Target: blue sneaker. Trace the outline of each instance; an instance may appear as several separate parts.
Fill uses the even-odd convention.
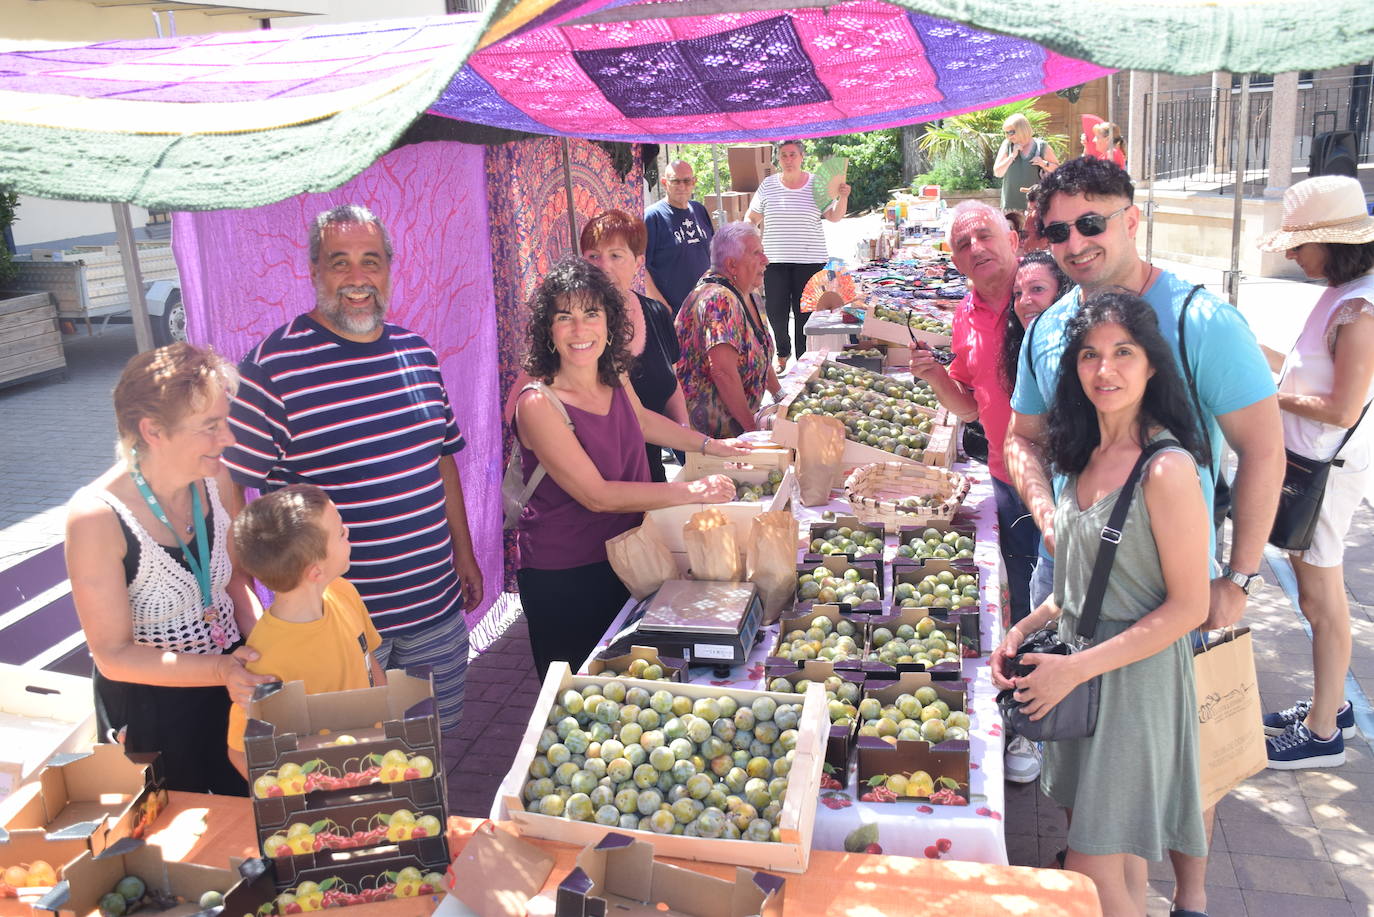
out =
[[[1265,734],[1269,736],[1277,736],[1283,734],[1292,724],[1304,722],[1311,708],[1311,700],[1303,700],[1284,710],[1274,713],[1263,714],[1263,726]],[[1344,739],[1354,738],[1356,731],[1352,704],[1347,700],[1337,712],[1336,721]]]
[[[1339,729],[1330,739],[1320,740],[1299,721],[1290,726],[1283,734],[1266,739],[1269,768],[1285,770],[1340,766],[1345,763],[1344,740]]]

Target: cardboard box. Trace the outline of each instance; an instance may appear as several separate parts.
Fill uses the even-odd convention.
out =
[[[282,893],[295,893],[302,883],[312,882],[321,887],[311,895],[320,895],[311,910],[386,900],[395,897],[417,897],[415,914],[428,914],[434,908],[427,898],[444,890],[447,880],[445,873],[449,866],[446,841],[441,837],[363,850],[322,852],[310,858],[295,857],[272,860],[257,858],[244,861],[239,867],[240,880],[225,895],[222,915],[273,914],[278,910],[268,906]],[[422,886],[410,890],[415,894],[395,895],[398,873],[405,868],[416,868],[422,875],[433,873],[439,876],[428,890]],[[358,896],[354,901],[330,901],[336,895]]]
[[[855,628],[855,640],[860,657],[833,661],[835,668],[840,669],[855,670],[860,669],[865,642],[864,627],[870,612],[881,612],[881,605],[876,603],[854,607],[864,610],[857,614],[847,614],[842,610],[850,606],[815,603],[804,611],[796,611],[792,616],[780,619],[777,641],[769,652],[769,656],[765,663],[765,670],[768,675],[784,675],[802,668],[804,663],[811,660],[793,661],[776,655],[788,633],[798,629],[805,631],[817,617],[824,617],[832,622],[832,627],[847,619]]]
[[[300,766],[304,774],[355,774],[380,764],[388,752],[399,750],[409,758],[420,755],[430,759],[434,773],[415,777],[420,780],[443,775],[439,727],[428,666],[403,671],[394,669],[387,672],[387,684],[358,690],[306,695],[302,682],[273,683],[259,687],[251,706],[244,736],[250,786],[263,776],[275,775],[288,763]],[[357,791],[357,786],[333,789],[312,787],[306,794],[331,793],[339,799]],[[352,735],[356,743],[344,745],[331,744],[341,734]]]
[[[917,770],[924,770],[934,778],[937,791],[943,785],[940,780],[952,781],[967,805],[969,779],[970,743],[966,740],[948,740],[933,746],[925,741],[899,741],[894,745],[873,736],[858,736],[856,743],[858,786],[862,794],[874,775],[909,774]],[[872,681],[865,683],[865,697],[875,698],[885,706],[896,701],[901,694],[914,692],[921,687],[931,685],[952,710],[966,710],[966,695],[963,689],[951,687],[924,673],[908,672],[901,675],[897,680],[878,687]]]
[[[931,528],[944,535],[952,531],[972,539],[976,549],[977,539],[976,525],[961,520],[957,513],[953,520],[932,520],[928,523],[900,526],[897,531],[898,547],[921,535],[927,528]],[[919,563],[921,558],[909,558],[899,554],[893,563]],[[933,560],[942,558],[928,558]]]
[[[825,555],[813,554],[810,549],[816,539],[823,539],[826,531],[846,527],[856,531],[862,531],[885,540],[885,531],[882,525],[862,522],[857,517],[850,515],[841,515],[830,521],[813,522],[809,525],[803,549],[806,562],[810,563],[810,558],[815,557],[817,561],[826,556],[836,556],[845,557],[851,560],[877,560],[880,564],[883,558],[883,552],[860,554],[848,553]]]
[[[165,860],[160,846],[142,845],[120,855],[112,851],[97,858],[87,851],[66,866],[65,881],[34,906],[34,914],[50,914],[54,917],[84,917],[96,913],[100,897],[114,890],[122,878],[132,875],[142,879],[150,891],[156,890],[181,899],[180,903],[165,910],[152,910],[164,917],[186,917],[219,913],[217,909],[201,910],[198,901],[205,892],[216,891],[227,895],[239,878],[233,870]]]
[[[448,893],[480,917],[525,917],[529,899],[540,892],[556,861],[555,857],[536,846],[520,840],[509,830],[486,821],[477,828],[452,863],[446,877]]]
[[[783,878],[739,867],[733,882],[656,861],[653,846],[617,833],[608,833],[600,842],[581,851],[575,868],[557,889],[555,917],[603,917],[610,912],[632,917],[774,917],[782,916],[784,884]]]
[[[843,576],[848,569],[857,569],[861,577],[877,586],[880,596],[879,602],[851,602],[837,604],[851,606],[850,611],[861,613],[881,613],[884,591],[881,559],[851,560],[846,554],[821,556],[798,563],[796,568],[798,576],[814,571],[818,566],[824,566],[836,576]],[[795,618],[806,614],[807,610],[820,603],[817,599],[802,599],[799,593],[795,604]]]
[[[932,347],[948,348],[952,346],[952,336],[934,333],[916,329],[900,323],[877,318],[871,309],[866,312],[861,332],[864,336],[891,343],[909,346],[913,338]]]
[[[680,480],[693,481],[715,474],[724,474],[737,481],[756,484],[765,482],[773,471],[785,474],[794,462],[794,449],[778,444],[771,444],[754,449],[749,455],[727,458],[713,456],[702,453],[687,453]]]
[[[48,758],[57,753],[88,751],[95,743],[95,717],[90,679],[4,664],[0,664],[0,800],[4,799],[24,781],[31,777]]]
[[[655,834],[636,830],[621,832],[652,844],[657,855],[803,873],[809,859],[828,725],[824,695],[821,685],[815,685],[805,694],[787,795],[778,822],[781,842],[759,842]],[[583,845],[598,843],[611,829],[606,826],[527,812],[522,801],[523,789],[549,712],[565,690],[607,683],[608,677],[573,675],[566,663],[556,662],[550,667],[517,754],[497,793],[495,815],[515,822],[522,834]],[[741,705],[752,704],[757,698],[768,697],[779,703],[797,703],[797,696],[688,683],[672,686],[673,693],[693,698],[733,697]],[[639,686],[651,692],[663,688],[662,682],[620,679],[628,687]]]
[[[618,653],[608,650],[600,654],[590,662],[587,674],[612,676],[618,673],[625,673],[633,662],[643,659],[648,664],[662,667],[664,675],[663,681],[682,682],[686,680],[687,662],[683,659],[661,655],[655,647],[633,646],[628,653]]]
[[[26,866],[40,860],[53,867],[59,882],[65,877],[65,865],[88,851],[85,838],[74,837],[58,839],[49,837],[41,828],[10,831],[4,840],[0,840],[0,871],[11,866],[22,865]],[[32,905],[50,891],[51,887],[18,888],[18,898],[0,898],[0,917],[30,917]]]
[[[774,173],[775,169],[772,160],[772,146],[768,144],[746,144],[727,147],[727,158],[731,180],[731,189],[736,192],[754,192],[766,177]]]
[[[908,610],[919,611],[937,620],[959,624],[960,645],[966,649],[965,655],[981,655],[984,651],[981,642],[980,614],[983,607],[981,572],[973,561],[965,559],[956,561],[940,558],[929,558],[918,561],[901,558],[893,564],[893,594],[891,607],[894,614],[901,612],[894,595],[897,585],[904,583],[916,585],[926,577],[946,570],[957,576],[965,574],[974,576],[980,597],[973,604],[958,609],[936,606],[919,606]]]
[[[884,672],[911,673],[928,672],[938,678],[957,680],[962,678],[962,662],[943,662],[927,667],[915,662],[888,665],[879,661],[875,655],[880,649],[873,644],[873,631],[882,626],[893,632],[904,623],[915,627],[922,618],[929,616],[946,636],[947,641],[962,647],[960,621],[950,620],[929,613],[932,609],[923,607],[902,609],[891,614],[869,618],[866,629],[865,667],[874,678],[887,677]]]
[[[96,856],[122,838],[141,839],[168,802],[157,755],[124,754],[122,746],[101,744],[84,754],[56,755],[34,780],[18,789],[0,808],[0,842],[12,831],[38,828],[55,839],[80,838]]]
[[[778,674],[768,672],[766,682],[771,688],[773,678],[783,678],[794,685],[804,680],[823,684],[830,676],[837,676],[843,681],[858,686],[861,700],[866,675],[861,671],[838,668],[831,662],[823,660],[806,660],[799,669]],[[838,772],[846,773],[853,742],[857,729],[857,714],[850,725],[830,723],[824,761]]]
[[[400,810],[410,811],[415,817],[432,816],[440,823],[434,836],[442,837],[446,820],[444,776],[437,775],[430,778],[393,784],[377,784],[362,788],[342,802],[332,800],[336,794],[295,795],[254,800],[259,855],[268,856],[263,844],[274,835],[286,835],[294,823],[310,825],[312,835],[331,834],[347,840],[324,842],[322,849],[360,849],[398,843],[404,853],[411,840],[390,842],[384,833],[377,837],[375,828],[385,830],[392,814]],[[373,831],[373,836],[366,838],[354,837],[355,832]],[[331,797],[329,803],[321,804],[321,796]],[[298,857],[313,855],[313,851],[307,854],[293,854]],[[283,859],[274,853],[272,859]]]

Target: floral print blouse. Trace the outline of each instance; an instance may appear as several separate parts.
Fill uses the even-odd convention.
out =
[[[773,347],[771,336],[761,322],[755,322],[734,292],[717,278],[709,273],[689,294],[675,320],[681,353],[676,369],[693,428],[703,434],[718,438],[737,436],[744,431],[733,418],[710,376],[708,352],[717,345],[726,344],[738,354],[738,370],[750,411],[758,411],[765,393]]]

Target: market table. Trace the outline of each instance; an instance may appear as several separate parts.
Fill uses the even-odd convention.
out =
[[[921,912],[1020,916],[1030,912],[1057,917],[1090,917],[1101,913],[1094,886],[1085,876],[1065,871],[936,861],[903,857],[817,852],[806,874],[785,876],[784,914],[790,917],[844,914],[894,914],[907,911],[893,903],[919,893]],[[248,799],[175,792],[147,842],[163,847],[166,858],[222,868],[232,859],[254,853],[254,827]],[[528,905],[529,916],[554,914],[553,891],[574,865],[579,848],[560,842],[523,838],[555,857],[555,864],[540,893]],[[345,912],[358,917],[411,917],[437,912],[465,913],[444,903],[444,895],[355,905]],[[448,822],[449,849],[455,857],[485,820],[452,816]],[[734,878],[734,866],[668,859],[670,863],[722,878]]]
[[[810,313],[804,327],[807,351],[827,350],[832,352],[841,350],[850,340],[850,336],[860,334],[861,324],[843,321],[841,317],[844,313],[837,309],[832,311],[817,311]]]
[[[957,468],[969,478],[971,486],[957,521],[976,527],[975,562],[980,572],[982,657],[963,659],[963,680],[972,721],[970,731],[970,781],[967,806],[934,806],[923,802],[869,803],[859,801],[856,773],[848,775],[848,786],[842,791],[822,791],[812,839],[812,850],[844,850],[845,839],[861,825],[877,825],[877,842],[884,852],[916,857],[937,856],[993,864],[1008,863],[1003,818],[1005,807],[1002,728],[986,653],[1001,640],[1004,574],[1000,557],[995,501],[990,475],[984,465],[968,465]],[[764,660],[777,640],[778,624],[764,627],[746,662],[733,666],[727,675],[717,675],[710,666],[695,666],[688,670],[690,682],[765,690]],[[644,603],[632,600],[623,607],[594,652],[578,670],[585,673],[591,658],[604,650],[633,619]],[[821,520],[823,512],[848,513],[848,504],[837,498],[825,506],[803,507],[794,501],[794,512],[802,526]],[[896,552],[896,536],[886,536],[883,595],[891,595],[891,561]]]

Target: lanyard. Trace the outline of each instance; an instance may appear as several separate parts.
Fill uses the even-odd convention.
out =
[[[210,546],[198,491],[193,483],[188,485],[191,491],[196,541],[196,551],[194,555],[183,541],[141,473],[136,466],[130,466],[130,474],[148,507],[158,521],[168,528],[175,539],[196,579],[203,606],[207,612],[206,618],[214,607],[210,584],[209,568],[210,564]]]

